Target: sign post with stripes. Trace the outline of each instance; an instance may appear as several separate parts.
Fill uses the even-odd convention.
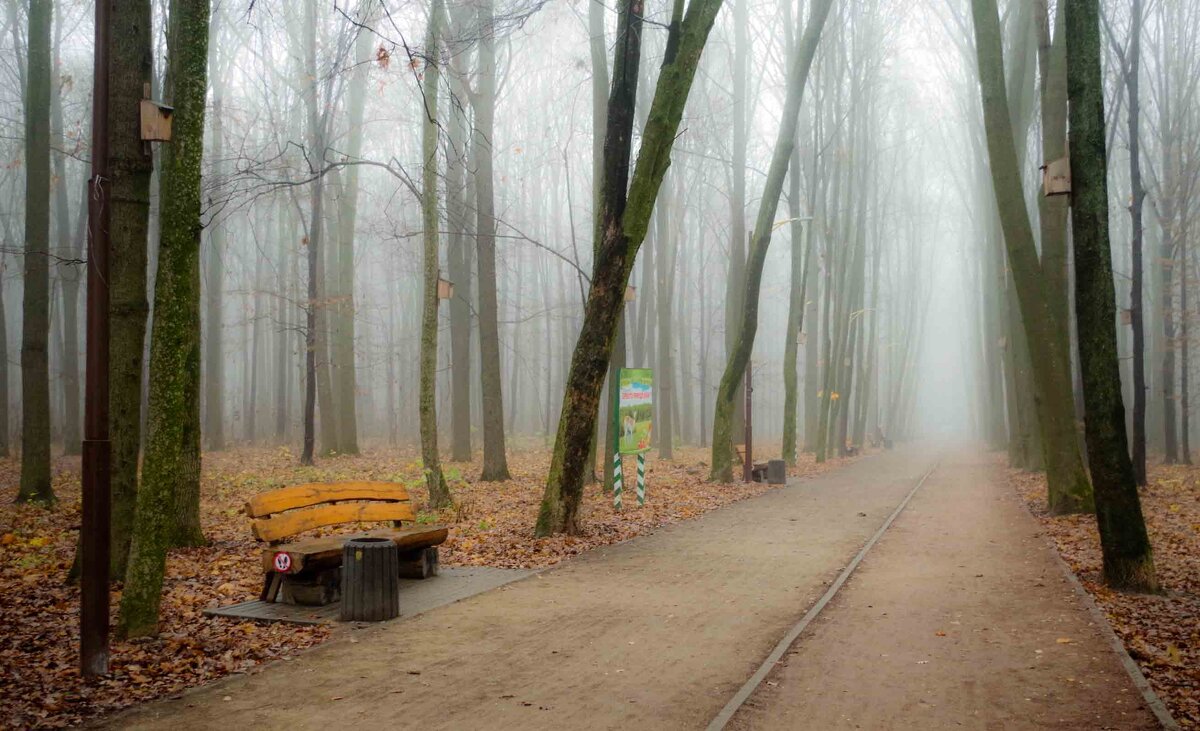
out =
[[[622,456],[620,452],[614,453],[613,474],[613,503],[614,509],[619,511],[622,506],[622,492],[623,488],[622,467]]]
[[[617,403],[614,412],[612,431],[615,443],[613,470],[613,502],[615,511],[622,508],[623,479],[622,457],[627,454],[637,454],[637,471],[636,494],[639,505],[645,505],[645,454],[650,448],[653,408],[652,387],[653,375],[651,369],[635,369],[621,368],[618,373],[619,383]]]
[[[645,457],[644,453],[637,454],[637,484],[636,488],[638,504],[645,505]]]

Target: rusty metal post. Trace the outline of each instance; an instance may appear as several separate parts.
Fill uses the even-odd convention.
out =
[[[109,437],[109,302],[110,237],[108,125],[110,2],[102,1],[95,4],[95,34],[91,169],[88,193],[88,241],[84,437],[82,445],[82,488],[80,646],[80,668],[84,677],[93,678],[107,673],[109,656],[109,585],[111,489],[110,481],[111,443]]]
[[[753,471],[752,442],[752,366],[748,361],[744,376],[744,431],[745,457],[743,467],[743,481],[748,483],[752,481]]]

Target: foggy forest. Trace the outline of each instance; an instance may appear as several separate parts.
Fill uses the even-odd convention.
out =
[[[14,727],[216,725],[325,723],[330,695],[368,720],[403,715],[414,728],[606,728],[635,719],[663,728],[832,728],[837,717],[874,729],[914,723],[896,688],[941,687],[933,718],[1034,728],[999,712],[1046,713],[1072,728],[1200,728],[1200,468],[1191,468],[1200,291],[1200,0],[0,0],[0,625],[0,712]],[[1037,678],[990,690],[988,711],[961,700],[962,674],[996,672],[1012,661],[981,644],[934,669],[859,669],[849,682],[865,706],[838,695],[847,655],[900,656],[899,636],[952,640],[975,615],[1008,633],[1007,652],[1038,653],[1055,708],[1029,710]],[[393,531],[383,543],[400,557],[399,619],[358,646],[364,688],[335,680],[353,597],[347,525]],[[183,689],[250,672],[294,691],[302,660],[324,685],[281,709],[253,712],[230,683],[173,701]],[[875,580],[921,582],[923,600],[891,585],[882,618],[852,620]],[[857,631],[826,657],[820,643],[839,618]],[[342,624],[295,613],[339,597]],[[910,556],[915,576],[886,570],[889,551]],[[1092,624],[1043,626],[1088,605]],[[597,700],[609,692],[639,699],[623,711]],[[590,693],[562,681],[599,669]],[[424,585],[460,593],[426,607]],[[833,624],[806,630],[810,606]],[[622,631],[600,618],[636,615]],[[639,387],[651,408],[626,407]]]

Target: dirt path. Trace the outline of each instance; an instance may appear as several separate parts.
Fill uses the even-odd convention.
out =
[[[628,728],[630,724],[661,728],[698,728],[707,724],[783,635],[899,503],[933,460],[928,454],[900,451],[866,458],[837,471],[736,504],[621,545],[596,550],[545,573],[408,620],[347,634],[299,657],[114,719],[114,727],[323,729],[374,722],[384,728]]]
[[[934,460],[931,454],[914,450],[877,455],[823,476],[737,504],[615,547],[594,551],[553,570],[405,621],[349,633],[295,659],[118,717],[110,723],[120,728],[276,728],[329,730],[354,724],[393,728],[670,728],[704,728],[892,512]],[[733,721],[744,728],[1038,727],[1098,728],[1100,719],[1122,728],[1152,727],[1136,693],[1071,593],[1027,514],[977,460],[959,459],[936,471],[816,624],[799,640],[798,653]]]
[[[730,729],[923,729],[946,728],[1013,729],[1150,729],[1159,727],[1087,611],[1065,579],[1037,525],[986,457],[967,453],[947,456],[824,612],[789,650],[784,660],[735,717]]]

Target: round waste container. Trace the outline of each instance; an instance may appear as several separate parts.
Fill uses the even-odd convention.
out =
[[[393,618],[399,615],[399,551],[395,543],[389,538],[366,537],[347,540],[344,544],[341,580],[341,601],[340,618],[345,621],[379,621]]]

